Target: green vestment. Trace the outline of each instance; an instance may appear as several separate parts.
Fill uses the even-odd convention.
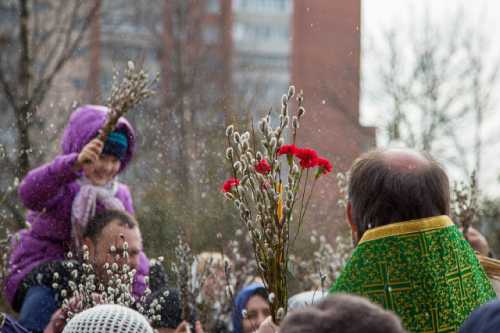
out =
[[[455,332],[475,308],[496,297],[493,289],[473,250],[447,215],[424,219],[391,224],[366,231],[353,253],[349,261],[330,291],[358,294],[366,297],[399,315],[406,329],[412,332]]]

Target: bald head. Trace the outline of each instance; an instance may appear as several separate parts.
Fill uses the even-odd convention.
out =
[[[359,238],[367,229],[392,223],[440,215],[447,215],[449,211],[449,184],[447,175],[441,167],[427,154],[408,149],[389,149],[372,151],[363,155],[355,161],[350,171],[348,194],[351,221],[356,227]]]
[[[415,172],[431,166],[431,163],[428,158],[419,152],[413,150],[405,149],[387,149],[389,150],[379,151],[380,157],[382,161],[387,164],[388,167],[401,172]]]

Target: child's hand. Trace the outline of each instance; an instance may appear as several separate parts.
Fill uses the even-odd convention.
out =
[[[43,332],[46,333],[61,333],[63,330],[66,323],[66,318],[63,313],[62,309],[58,309],[51,317],[49,324],[46,327]]]
[[[78,156],[77,161],[75,164],[75,171],[80,171],[85,163],[93,163],[98,160],[102,152],[104,144],[100,139],[96,138],[91,141],[86,145],[84,147]]]
[[[184,321],[175,329],[174,333],[183,333],[190,332],[189,325],[186,321]]]

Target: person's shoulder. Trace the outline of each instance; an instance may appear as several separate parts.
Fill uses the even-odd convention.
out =
[[[125,210],[132,214],[134,213],[132,195],[129,188],[126,184],[120,183],[118,183],[118,187],[117,191],[115,195],[120,201],[122,201],[125,206]]]
[[[118,186],[117,191],[117,195],[124,194],[130,194],[130,190],[129,186],[124,183],[120,182],[118,182],[117,185]]]

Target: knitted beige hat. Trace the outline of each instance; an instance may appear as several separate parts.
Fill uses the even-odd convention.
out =
[[[98,305],[75,315],[66,325],[62,333],[106,333],[110,332],[117,333],[153,333],[153,330],[145,317],[136,311],[120,305],[109,304]]]

